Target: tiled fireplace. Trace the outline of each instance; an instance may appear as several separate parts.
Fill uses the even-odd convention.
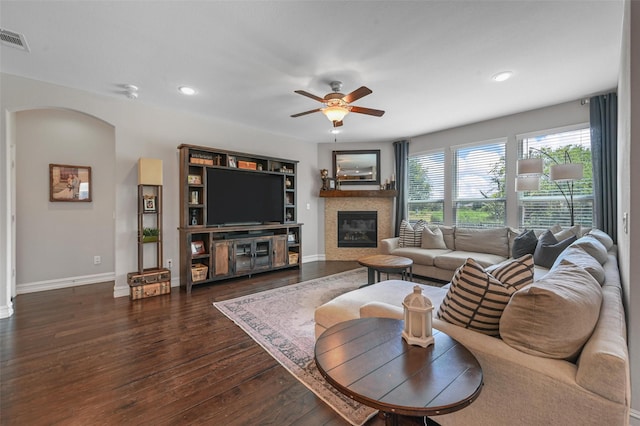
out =
[[[361,257],[380,253],[380,240],[393,237],[393,216],[395,191],[352,191],[334,190],[332,191],[321,191],[320,196],[325,200],[325,232],[324,236],[326,260],[356,260]],[[369,239],[375,238],[376,244],[368,243],[366,247],[364,244],[338,244],[339,236],[339,223],[338,212],[349,214],[351,212],[359,213],[366,212],[372,212],[376,214],[376,237],[371,237],[369,233]],[[368,225],[354,223],[355,226],[370,226]]]

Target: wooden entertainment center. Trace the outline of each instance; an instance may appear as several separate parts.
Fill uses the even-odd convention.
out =
[[[297,181],[297,161],[182,144],[178,147],[180,154],[180,282],[189,294],[193,285],[208,283],[224,279],[284,268],[300,267],[301,259],[301,223],[297,223],[296,193]],[[245,188],[255,190],[253,195],[248,191],[236,191],[221,203],[219,196],[242,187],[233,188],[234,182],[244,182]],[[224,182],[215,180],[219,176],[228,180]],[[256,198],[255,205],[251,205],[252,196]],[[246,203],[246,209],[237,206]],[[271,192],[264,190],[272,187]]]

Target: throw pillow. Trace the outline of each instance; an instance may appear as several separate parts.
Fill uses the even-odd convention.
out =
[[[425,249],[447,249],[444,239],[443,233],[439,227],[429,228],[430,227],[425,227],[422,233],[421,247]]]
[[[505,257],[509,257],[509,250],[508,229],[507,227],[483,229],[456,227],[455,232],[455,248],[459,251],[476,252],[493,254]]]
[[[424,220],[420,220],[412,226],[408,220],[402,220],[400,229],[399,238],[399,247],[420,247],[421,245],[422,232],[427,224]]]
[[[613,247],[614,243],[611,237],[606,233],[605,232],[598,229],[592,229],[587,235],[591,236],[597,239],[598,240],[605,246],[606,250],[610,250]]]
[[[538,356],[574,361],[593,331],[598,320],[602,301],[602,291],[600,286],[590,274],[580,267],[563,260],[559,266],[534,283],[514,293],[504,312],[500,321],[500,335],[505,343],[523,352]]]
[[[571,245],[574,246],[580,247],[587,253],[592,256],[602,265],[607,262],[608,258],[607,250],[603,244],[593,236],[588,235],[578,239]]]
[[[581,225],[578,224],[566,229],[560,228],[559,232],[554,226],[551,231],[553,232],[554,236],[558,241],[562,241],[573,236],[577,238],[582,237],[581,229]]]
[[[437,317],[450,323],[492,336],[499,336],[499,328],[500,318],[512,294],[523,286],[531,283],[533,279],[533,270],[532,265],[526,267],[526,261],[514,263],[513,267],[508,264],[501,267],[498,275],[511,279],[518,284],[513,285],[500,282],[497,278],[485,271],[482,266],[470,257],[455,273],[448,291],[438,310]],[[530,271],[530,281],[526,282],[515,269],[524,268]]]
[[[551,268],[556,259],[564,249],[565,249],[577,239],[575,235],[562,241],[558,242],[551,230],[547,230],[542,234],[538,240],[534,255],[534,264],[547,268]]]
[[[569,262],[580,267],[589,273],[601,285],[605,282],[606,276],[602,264],[582,248],[574,243],[560,254],[554,263],[551,269],[552,270],[556,269],[563,262]]]
[[[534,254],[538,241],[538,239],[535,234],[533,230],[526,230],[521,233],[513,239],[512,251],[511,256],[514,258],[518,258],[523,256],[527,254]]]

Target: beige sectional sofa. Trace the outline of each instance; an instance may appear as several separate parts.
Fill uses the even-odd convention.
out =
[[[626,327],[615,247],[609,244],[596,262],[578,246],[585,239],[579,239],[560,255],[550,270],[535,266],[535,282],[515,292],[509,301],[500,320],[500,336],[494,337],[439,319],[437,314],[452,285],[441,287],[422,285],[423,292],[434,304],[433,327],[446,333],[466,346],[478,358],[483,370],[484,386],[477,400],[459,412],[433,417],[442,425],[625,425],[629,422],[630,400],[629,360],[626,337]],[[412,290],[414,283],[398,280],[389,280],[346,293],[319,307],[315,312],[316,332],[317,337],[327,328],[346,320],[370,316],[402,319],[402,301]],[[586,306],[592,315],[595,308],[595,324],[574,356],[557,355],[547,347],[570,341],[573,332],[585,324],[579,310]],[[574,297],[573,292],[580,289],[583,281],[597,297],[586,304],[563,304]],[[451,271],[438,265],[424,265],[443,271]],[[510,339],[502,338],[503,330]],[[568,278],[575,273],[575,281]],[[556,275],[561,282],[555,282]]]

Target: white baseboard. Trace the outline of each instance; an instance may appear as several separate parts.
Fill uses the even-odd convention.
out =
[[[16,292],[18,295],[36,292],[72,287],[82,285],[92,284],[115,280],[115,273],[110,272],[100,274],[81,276],[63,278],[36,282],[28,283],[24,283],[16,285]]]
[[[11,303],[10,301],[8,305],[0,306],[0,319],[7,318],[11,317],[14,313],[12,301]]]
[[[632,409],[631,408],[630,415],[630,426],[640,426],[640,411]]]
[[[325,255],[323,254],[316,254],[318,255],[307,256],[303,256],[302,259],[302,263],[305,263],[317,261],[324,261],[325,259]]]

